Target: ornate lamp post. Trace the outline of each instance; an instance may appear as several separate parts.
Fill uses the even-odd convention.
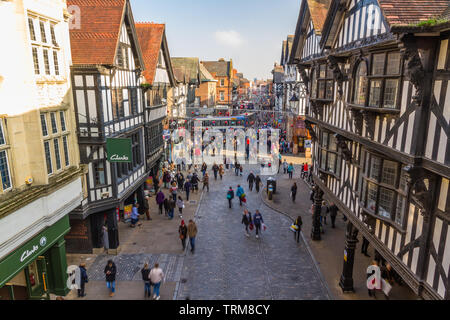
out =
[[[323,196],[323,192],[319,187],[317,184],[314,188],[314,204],[313,221],[311,233],[311,239],[314,240],[321,240],[320,225],[320,220],[321,208]]]

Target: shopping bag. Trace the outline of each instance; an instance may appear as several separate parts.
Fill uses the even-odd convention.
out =
[[[381,279],[381,286],[383,293],[387,296],[388,296],[392,288],[392,287],[385,279]]]
[[[251,223],[249,226],[250,231],[252,231],[254,227],[253,223],[252,225]]]
[[[263,222],[262,226],[262,230],[265,231],[266,231],[267,227]]]
[[[246,198],[242,198],[242,200],[241,198],[242,202],[246,203]]]
[[[293,223],[290,227],[290,230],[294,232],[297,232],[298,230],[298,226],[294,224]]]

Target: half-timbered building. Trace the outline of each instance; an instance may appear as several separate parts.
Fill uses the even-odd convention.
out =
[[[143,88],[143,98],[145,109],[145,143],[147,171],[154,177],[156,177],[161,161],[161,159],[164,154],[163,149],[164,145],[163,136],[163,122],[166,118],[168,113],[167,109],[168,103],[174,105],[173,97],[168,97],[168,92],[176,86],[165,33],[165,25],[153,23],[136,23],[136,29],[146,68],[143,72],[144,79]],[[168,99],[173,99],[169,103]]]
[[[450,25],[447,15],[450,1],[435,0],[405,1],[397,0],[310,0],[302,2],[292,56],[308,89],[307,126],[313,139],[313,176],[316,187],[315,202],[317,211],[323,198],[335,203],[348,220],[344,267],[340,281],[343,291],[353,290],[352,268],[354,251],[359,233],[366,238],[377,252],[386,260],[417,295],[426,299],[449,299],[450,232],[448,225],[450,218],[449,187],[450,169],[450,102],[448,85],[450,52],[448,48]],[[313,227],[312,239],[320,240],[320,232]]]
[[[144,62],[137,36],[130,4],[128,0],[69,0],[68,5],[79,8],[79,25],[70,29],[70,38],[73,62],[72,71],[72,82],[77,120],[78,137],[81,162],[88,165],[89,170],[84,179],[85,197],[79,207],[71,213],[71,222],[72,230],[66,238],[69,252],[91,252],[108,248],[110,253],[116,253],[119,246],[119,239],[116,213],[126,205],[143,201],[143,187],[147,174],[144,149],[144,115],[141,86],[143,78]],[[112,163],[107,161],[106,138],[129,138],[132,142],[132,163]],[[104,226],[107,226],[107,238],[104,232]]]

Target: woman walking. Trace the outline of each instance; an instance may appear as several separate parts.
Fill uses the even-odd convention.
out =
[[[178,196],[178,199],[176,204],[179,210],[179,218],[182,218],[182,211],[185,206],[182,198],[180,197],[182,196]]]
[[[209,177],[208,173],[205,173],[205,174],[203,178],[203,186],[202,190],[206,189],[205,188],[205,187],[207,188],[207,192],[209,192]]]
[[[293,174],[294,170],[293,164],[291,163],[290,163],[287,170],[289,175],[289,179],[292,179]]]
[[[107,264],[105,267],[104,271],[106,279],[107,287],[109,290],[110,288],[110,297],[113,297],[115,293],[115,281],[116,273],[117,271],[116,266],[112,260],[108,260]]]
[[[243,188],[239,185],[238,185],[236,193],[236,196],[239,198],[240,206],[242,206],[243,198],[245,197],[245,193]]]
[[[219,166],[219,171],[220,179],[222,180],[224,173],[224,168],[222,164]]]
[[[241,223],[245,225],[246,236],[249,237],[250,235],[248,229],[249,226],[252,222],[252,217],[250,212],[246,209],[245,208],[243,215]]]
[[[158,263],[155,263],[155,267],[151,269],[149,276],[151,282],[152,282],[154,286],[154,290],[153,299],[158,300],[160,299],[160,285],[164,278],[164,274]]]
[[[185,220],[182,220],[178,230],[179,234],[179,238],[180,238],[182,245],[184,251],[186,247],[186,244],[187,228],[184,221]]]

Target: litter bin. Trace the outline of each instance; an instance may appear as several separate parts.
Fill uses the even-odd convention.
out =
[[[271,200],[272,200],[272,195],[276,193],[276,181],[273,177],[269,177],[267,180],[267,187],[268,199]]]

